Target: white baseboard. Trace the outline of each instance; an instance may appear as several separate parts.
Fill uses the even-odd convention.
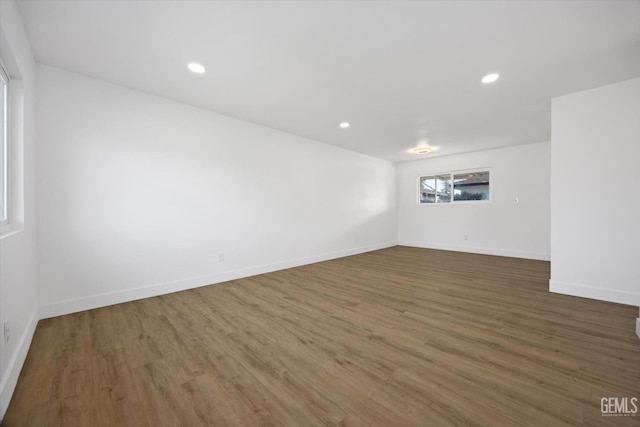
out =
[[[640,306],[640,294],[626,291],[622,291],[588,286],[557,281],[555,280],[549,280],[549,288],[550,292],[593,299],[629,305],[636,306]]]
[[[488,255],[500,256],[538,260],[546,261],[550,261],[550,253],[546,252],[544,253],[508,250],[460,245],[436,244],[427,242],[405,241],[399,241],[398,245],[430,249],[474,253]]]
[[[36,308],[30,317],[26,327],[14,352],[11,357],[8,365],[0,384],[0,420],[3,419],[16,386],[18,378],[27,355],[38,321],[38,311]]]
[[[190,289],[271,272],[358,254],[391,247],[397,245],[397,241],[392,241],[344,250],[331,253],[297,259],[271,264],[235,270],[176,281],[162,283],[126,290],[46,304],[39,307],[40,318],[43,319],[72,313],[131,301]]]

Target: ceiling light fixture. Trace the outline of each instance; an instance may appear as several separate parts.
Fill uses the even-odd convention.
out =
[[[189,70],[195,73],[200,74],[204,73],[206,70],[204,66],[198,63],[193,62],[189,62],[188,65]]]
[[[495,73],[493,73],[491,74],[485,75],[482,79],[482,83],[487,84],[495,82],[500,77],[499,74]]]
[[[412,150],[414,154],[427,154],[433,151],[434,149],[433,147],[425,146],[420,146],[422,147],[417,147]]]
[[[345,129],[350,127],[350,123],[346,122],[343,122],[339,124],[340,128],[341,128]]]

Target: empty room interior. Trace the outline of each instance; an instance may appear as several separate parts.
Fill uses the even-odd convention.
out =
[[[310,1],[0,0],[0,64],[2,135],[0,150],[0,407],[3,426],[561,426],[640,425],[640,196],[632,187],[640,181],[640,0],[566,1]]]

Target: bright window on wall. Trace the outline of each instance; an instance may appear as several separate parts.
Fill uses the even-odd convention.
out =
[[[0,224],[8,224],[8,105],[9,77],[0,61],[0,118],[2,125],[0,139]]]
[[[450,172],[432,175],[419,176],[419,197],[418,199],[420,204],[435,204],[480,201],[490,201],[490,170],[478,170],[476,171]]]

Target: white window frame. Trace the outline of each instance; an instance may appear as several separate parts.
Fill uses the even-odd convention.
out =
[[[477,167],[479,168],[439,172],[419,173],[416,179],[416,203],[421,206],[433,206],[454,205],[490,203],[493,197],[493,187],[492,183],[493,177],[492,167]],[[454,192],[455,186],[453,182],[453,175],[462,174],[485,173],[485,172],[489,174],[489,196],[487,199],[477,200],[454,200],[455,193]],[[449,175],[452,183],[451,194],[451,200],[448,202],[437,202],[437,194],[435,203],[421,203],[421,178],[428,177],[444,176]]]
[[[0,120],[2,124],[2,142],[0,148],[2,151],[2,157],[1,161],[4,163],[2,169],[3,175],[1,185],[3,186],[0,196],[3,198],[2,203],[2,211],[0,211],[0,227],[4,227],[10,224],[10,212],[11,214],[9,191],[10,186],[9,182],[10,178],[9,168],[10,164],[8,159],[10,154],[9,149],[9,125],[10,93],[10,85],[11,80],[7,71],[0,60],[0,77],[4,82],[3,86],[5,91],[3,98],[4,104],[2,109],[4,113]]]
[[[10,48],[6,46],[4,39],[0,40],[1,54],[0,63],[8,80],[6,117],[7,121],[6,130],[6,139],[5,158],[6,166],[5,170],[6,206],[6,215],[7,219],[0,224],[0,239],[4,239],[24,231],[24,103],[24,84],[20,70],[11,52]]]

